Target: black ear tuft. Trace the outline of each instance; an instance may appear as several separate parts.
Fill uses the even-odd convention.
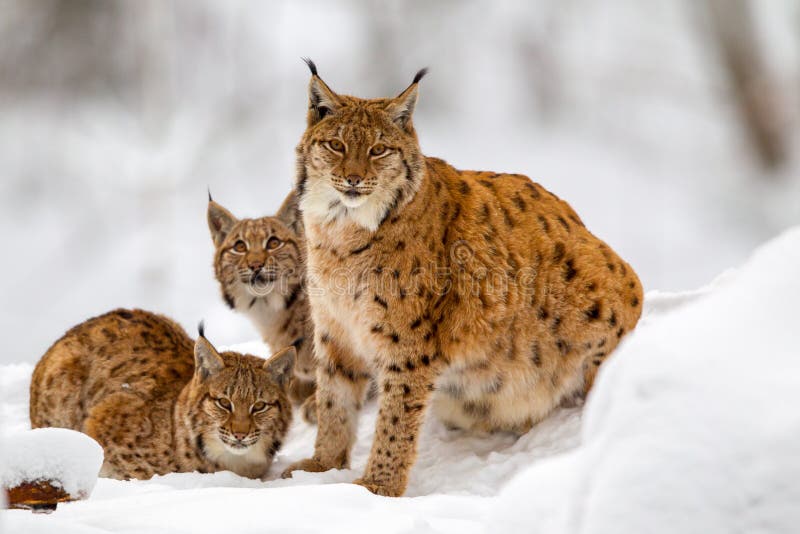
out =
[[[428,67],[425,67],[418,71],[414,78],[412,83],[418,83],[428,72]]]
[[[201,320],[198,325],[198,331],[199,337],[205,338],[204,331],[204,322],[205,321]]]
[[[306,57],[307,58],[301,58],[306,64],[310,70],[312,74],[312,75],[316,76],[318,75],[317,70],[317,68],[315,64],[311,59]]]
[[[208,194],[208,201],[210,202],[214,201],[213,200],[210,190],[210,186],[207,186]]]

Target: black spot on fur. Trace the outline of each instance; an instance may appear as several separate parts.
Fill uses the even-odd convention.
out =
[[[298,283],[292,290],[290,294],[286,297],[285,302],[285,308],[287,309],[292,306],[292,305],[297,299],[302,289],[302,285]]]
[[[388,305],[386,301],[381,298],[377,295],[374,296],[374,301],[378,304],[385,309],[388,309]]]
[[[365,244],[357,248],[350,251],[351,256],[352,255],[357,255],[367,250],[372,246],[372,242],[370,241]]]
[[[467,182],[461,179],[459,187],[461,194],[466,195],[470,193],[471,189]]]
[[[600,305],[599,301],[595,301],[592,306],[585,311],[585,315],[588,320],[591,321],[597,320],[600,316]]]
[[[565,262],[563,277],[564,275],[564,280],[568,282],[574,279],[577,274],[577,271],[574,266],[574,262],[571,258]]]
[[[540,198],[541,194],[540,193],[534,184],[530,182],[527,182],[524,187],[528,190],[532,198],[536,199]]]
[[[519,194],[520,193],[515,193],[512,199],[513,202],[519,210],[524,212],[527,208],[527,204],[526,203]]]
[[[483,418],[488,417],[490,412],[490,408],[488,404],[484,402],[472,401],[468,401],[463,403],[463,409],[465,413],[471,416],[478,418]]]
[[[546,233],[550,231],[550,223],[547,222],[547,219],[544,218],[544,215],[540,215],[538,216],[539,222],[542,226],[542,230]]]
[[[610,326],[613,327],[617,325],[617,320],[615,312],[612,311],[611,316],[610,316],[608,321]]]
[[[505,207],[501,207],[501,212],[502,212],[505,224],[510,228],[513,228],[516,224],[515,220],[511,217],[509,212],[508,211]]]
[[[560,224],[569,232],[570,231],[570,227],[566,220],[561,216],[558,216],[557,219]]]
[[[557,242],[554,247],[553,260],[557,262],[564,258],[565,252],[565,246],[563,242]]]
[[[540,367],[542,363],[541,359],[540,348],[538,342],[534,341],[531,347],[531,359],[535,366]]]
[[[566,341],[562,339],[558,339],[556,342],[556,346],[561,354],[564,355],[568,354],[570,350],[570,346]]]
[[[634,296],[631,301],[632,308],[633,307],[637,307],[639,304],[639,298],[636,296]]]
[[[282,444],[281,440],[275,439],[272,443],[269,450],[269,455],[272,456],[277,453],[280,448],[281,448]]]

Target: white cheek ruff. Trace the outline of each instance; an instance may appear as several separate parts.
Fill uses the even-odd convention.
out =
[[[354,198],[343,195],[334,189],[324,178],[320,177],[307,187],[300,201],[300,207],[305,216],[317,221],[325,223],[347,218],[364,228],[373,232],[377,230],[386,213],[395,202],[395,191],[377,187],[371,194]]]

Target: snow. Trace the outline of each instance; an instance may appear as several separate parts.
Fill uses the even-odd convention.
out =
[[[252,481],[229,473],[165,475],[148,481],[99,480],[89,500],[63,505],[49,517],[15,510],[3,512],[9,532],[130,533],[281,532],[543,532],[547,533],[732,532],[792,532],[800,519],[800,458],[795,454],[800,433],[800,413],[794,407],[800,379],[796,303],[800,295],[800,226],[781,235],[758,250],[744,266],[695,291],[680,293],[648,292],[641,324],[602,368],[593,391],[584,407],[561,409],[521,438],[501,434],[481,438],[446,429],[433,419],[423,427],[420,458],[414,468],[406,498],[380,498],[348,483],[358,476],[366,463],[376,412],[375,402],[368,404],[360,420],[351,469],[318,474],[298,473],[291,480]],[[27,423],[27,385],[32,367],[28,363],[0,366],[1,406],[11,432],[19,432]],[[297,419],[271,471],[275,477],[287,464],[311,454],[316,430]],[[229,348],[266,355],[269,351],[259,342]]]
[[[48,481],[61,488],[72,497],[79,498],[89,497],[95,485],[103,460],[103,448],[89,436],[76,431],[59,428],[41,428],[5,435],[4,465],[0,469],[0,487],[13,488],[25,482]]]

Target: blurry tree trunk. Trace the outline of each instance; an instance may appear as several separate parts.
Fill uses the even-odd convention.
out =
[[[729,78],[741,119],[761,164],[770,169],[775,169],[785,162],[787,155],[788,131],[782,114],[783,106],[777,83],[770,74],[763,60],[748,0],[707,0],[713,35]]]

